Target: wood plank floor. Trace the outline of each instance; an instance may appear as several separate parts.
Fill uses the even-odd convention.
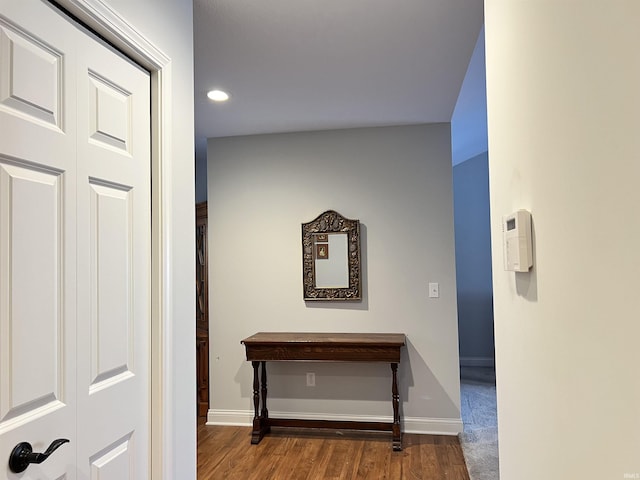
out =
[[[390,434],[347,431],[317,430],[284,430],[275,428],[257,445],[250,445],[251,427],[206,426],[201,420],[198,426],[198,480],[339,480],[372,479],[407,480],[469,480],[461,448],[457,437],[408,434],[403,435],[403,452],[392,452]]]

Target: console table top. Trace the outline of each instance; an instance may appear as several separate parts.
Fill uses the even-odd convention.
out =
[[[244,345],[271,344],[282,344],[286,345],[295,344],[321,344],[344,345],[391,346],[401,346],[405,345],[405,334],[397,333],[319,333],[287,332],[259,332],[241,341]]]
[[[394,333],[321,333],[261,332],[240,341],[245,345],[247,361],[363,361],[396,363],[400,361],[400,350],[405,344],[405,335]]]

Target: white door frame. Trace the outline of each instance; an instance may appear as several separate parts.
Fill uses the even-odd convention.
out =
[[[173,355],[171,301],[171,262],[173,245],[168,240],[172,237],[173,225],[171,215],[172,198],[170,181],[171,163],[171,59],[140,33],[102,0],[55,0],[58,4],[151,72],[151,108],[152,138],[151,153],[152,157],[151,174],[152,199],[151,203],[152,237],[151,308],[151,439],[151,478],[160,480],[173,471],[173,449],[170,442],[173,437],[171,379]]]

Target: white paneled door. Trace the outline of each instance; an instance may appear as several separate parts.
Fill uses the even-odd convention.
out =
[[[75,25],[48,3],[40,0],[0,0],[0,480],[85,480],[148,480],[150,457],[150,74]],[[31,444],[34,452],[44,452],[54,439],[69,439],[40,464],[30,464],[23,473],[12,473],[8,461],[13,448],[23,441]]]

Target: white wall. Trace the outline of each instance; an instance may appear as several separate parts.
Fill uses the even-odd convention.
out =
[[[167,455],[172,455],[172,471],[166,473],[166,478],[196,479],[195,429],[196,425],[195,400],[195,271],[194,152],[193,99],[193,8],[191,0],[104,0],[116,11],[158,48],[171,58],[171,132],[169,157],[172,164],[171,172],[167,180],[172,200],[170,216],[173,226],[173,237],[165,239],[165,247],[172,249],[171,268],[165,281],[172,285],[173,295],[165,302],[171,309],[170,315],[174,322],[171,337],[174,356],[167,378],[172,380],[174,396],[171,400],[173,410],[172,437]]]
[[[640,2],[619,0],[589,2],[521,0],[485,0],[485,4],[493,266],[501,480],[576,479],[592,480],[636,478],[640,475],[640,374],[639,370],[640,308],[640,187],[640,55]],[[502,271],[500,216],[522,207],[531,210],[534,229],[534,270],[526,275]]]
[[[211,423],[249,423],[252,417],[252,368],[246,360],[240,340],[258,331],[405,332],[409,340],[400,369],[400,389],[406,430],[456,432],[460,427],[460,412],[451,174],[450,128],[448,124],[233,137],[208,139],[208,186],[210,258]],[[294,412],[299,415],[314,414],[381,417],[391,417],[390,389],[391,371],[387,365],[269,364],[269,412]],[[359,303],[304,303],[302,293],[301,226],[329,208],[362,222],[363,301]],[[428,299],[427,286],[429,281],[440,283],[440,299]],[[309,371],[316,372],[316,388],[306,388],[304,375]]]
[[[493,306],[489,196],[488,154],[486,152],[453,166],[454,212],[458,318],[459,331],[460,361],[462,365],[481,366],[492,366],[494,361]]]

